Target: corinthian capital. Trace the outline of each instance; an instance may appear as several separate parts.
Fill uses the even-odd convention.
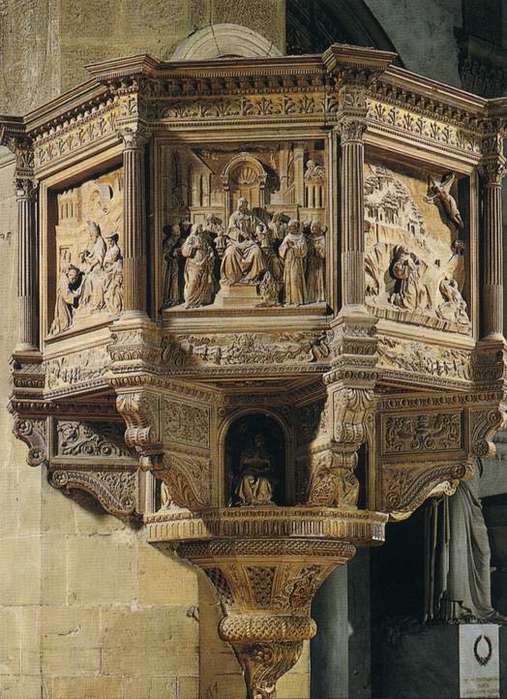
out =
[[[18,199],[22,199],[35,200],[37,195],[38,185],[38,181],[30,177],[21,177],[16,176],[15,183],[16,195]]]
[[[147,128],[139,125],[132,127],[126,127],[119,130],[118,132],[123,141],[125,150],[141,150],[148,141],[151,135],[151,131]]]
[[[339,125],[342,145],[349,143],[361,142],[363,135],[367,128],[365,119],[350,117],[343,117],[341,120]]]

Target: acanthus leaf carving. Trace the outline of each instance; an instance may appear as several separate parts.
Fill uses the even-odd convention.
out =
[[[117,410],[124,419],[127,425],[125,433],[125,441],[128,446],[136,450],[140,458],[140,467],[147,470],[157,466],[162,450],[160,439],[160,427],[159,398],[157,394],[144,390],[138,391],[121,392],[117,395],[116,404]]]
[[[176,505],[195,511],[202,510],[210,505],[210,486],[211,466],[209,458],[173,452],[175,451],[166,452],[161,466],[155,470],[156,477],[162,480],[166,486],[168,495]]]
[[[101,470],[87,469],[75,470],[59,469],[50,471],[48,475],[49,481],[52,486],[66,492],[69,496],[74,491],[78,490],[84,491],[93,496],[108,513],[121,518],[136,516],[137,488],[137,478],[135,472],[123,470]]]

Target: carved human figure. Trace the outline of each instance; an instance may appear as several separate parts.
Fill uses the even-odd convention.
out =
[[[308,252],[306,274],[306,290],[307,294],[306,299],[308,303],[324,302],[326,297],[325,290],[325,272],[326,242],[324,232],[320,221],[312,221],[310,228],[310,234],[308,238]]]
[[[252,447],[241,452],[239,465],[240,481],[235,490],[235,494],[240,505],[273,505],[272,497],[273,493],[273,485],[269,477],[271,474],[272,466],[270,457],[265,445],[265,440],[263,434],[255,434]]]
[[[306,301],[306,294],[305,263],[308,252],[308,245],[305,237],[300,227],[299,222],[293,219],[288,223],[288,231],[279,249],[279,254],[284,263],[283,281],[284,287],[284,300],[287,305],[303,305]]]
[[[182,246],[182,255],[186,258],[184,275],[185,281],[184,292],[185,308],[191,308],[212,304],[215,290],[215,281],[213,273],[214,267],[214,252],[203,229],[202,224],[194,224],[190,234]]]
[[[81,267],[84,277],[81,293],[79,307],[79,311],[84,311],[91,312],[103,309],[105,304],[104,297],[104,284],[103,263],[107,248],[99,226],[96,222],[88,221],[87,224],[89,229],[90,237],[88,248],[80,254]]]
[[[467,325],[471,322],[468,316],[466,301],[463,298],[455,279],[445,276],[440,282],[439,289],[445,303],[440,304],[437,309],[437,315],[444,320],[448,320]]]
[[[455,199],[451,194],[451,189],[455,180],[455,173],[450,173],[441,179],[440,181],[432,177],[429,177],[427,201],[431,203],[439,202],[441,205],[450,223],[459,230],[463,229],[464,225],[462,217]]]
[[[221,267],[221,283],[230,285],[240,282],[258,282],[266,270],[266,264],[260,244],[262,236],[266,228],[264,224],[250,211],[248,201],[242,197],[238,201],[237,210],[231,214],[227,231],[227,245],[223,255]]]
[[[179,270],[179,263],[181,251],[180,247],[181,239],[181,228],[179,224],[167,225],[163,227],[163,239],[162,243],[163,257],[165,266],[164,273],[162,297],[162,307],[165,308],[181,303],[181,296]]]
[[[305,180],[308,181],[323,180],[325,175],[325,171],[323,167],[317,163],[313,159],[309,159],[306,164],[306,168],[304,176]]]
[[[426,511],[426,530],[428,539],[426,567],[426,593],[425,616],[427,620],[438,620],[448,622],[462,622],[507,623],[507,619],[493,608],[491,599],[490,568],[491,552],[487,529],[478,495],[479,478],[469,481],[460,481],[454,495],[431,500]]]
[[[421,280],[421,275],[423,268],[423,263],[414,253],[410,253],[407,248],[402,245],[397,245],[394,249],[389,271],[391,276],[395,281],[394,290],[388,299],[392,304],[400,308],[408,310],[414,310],[420,308],[426,308],[428,304],[428,293],[426,287]]]
[[[66,270],[62,270],[56,294],[54,317],[49,333],[51,335],[55,335],[65,330],[71,326],[73,318],[74,311],[78,304],[82,279],[82,274],[80,270],[73,265],[69,265]]]
[[[104,287],[104,300],[106,309],[112,314],[116,315],[120,314],[123,309],[123,256],[120,248],[118,242],[119,237],[117,233],[113,233],[106,237],[107,243],[107,247],[103,262],[103,269],[105,274]]]

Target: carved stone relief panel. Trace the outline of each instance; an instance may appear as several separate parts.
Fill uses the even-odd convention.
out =
[[[385,455],[389,455],[429,451],[437,451],[462,450],[464,446],[463,426],[462,424],[463,416],[461,412],[445,413],[433,413],[429,414],[407,415],[387,415],[383,420],[383,441],[382,450]]]
[[[303,144],[249,145],[247,150],[241,150],[245,146],[199,147],[184,149],[166,145],[161,146],[161,212],[160,229],[163,267],[160,297],[162,308],[192,309],[212,305],[222,308],[265,306],[296,306],[324,304],[326,300],[327,212],[327,177],[325,165],[326,155],[322,141]]]
[[[471,331],[469,309],[464,296],[466,251],[464,225],[457,201],[456,176],[452,173],[442,177],[426,173],[420,174],[400,168],[395,170],[379,164],[368,163],[365,168],[365,209],[366,243],[365,266],[367,302],[377,316],[467,334]]]
[[[162,430],[162,439],[166,442],[175,442],[191,446],[209,448],[210,444],[210,411],[208,407],[184,403],[175,399],[162,399],[161,404],[163,432]]]
[[[56,420],[55,429],[55,436],[54,455],[58,458],[63,460],[70,457],[87,458],[97,458],[95,457],[114,459],[134,457],[135,453],[125,445],[125,426],[123,422],[101,421]]]
[[[105,346],[97,346],[97,347],[49,359],[44,363],[46,378],[46,386],[49,391],[56,392],[77,388],[90,388],[105,384],[104,376],[110,361],[110,356]]]
[[[55,336],[77,325],[94,324],[99,318],[105,319],[117,316],[123,308],[123,169],[118,169],[90,180],[56,195],[56,216],[55,235],[56,257],[55,284],[56,290],[49,334]]]
[[[294,365],[307,365],[309,369],[313,367],[317,370],[319,361],[330,354],[330,350],[325,333],[317,332],[271,333],[261,333],[251,332],[214,335],[176,335],[162,338],[162,364],[173,372],[188,373],[194,370],[231,367],[271,365],[271,370],[276,372],[284,369],[293,370]]]

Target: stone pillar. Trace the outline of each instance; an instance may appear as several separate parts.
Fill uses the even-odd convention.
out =
[[[364,264],[364,196],[363,185],[364,153],[363,134],[366,128],[366,91],[359,88],[350,89],[343,88],[342,101],[344,105],[339,125],[341,148],[340,168],[341,242],[342,300],[342,307],[359,307],[364,305],[365,297]]]
[[[37,184],[31,177],[16,177],[17,212],[18,224],[17,251],[17,286],[18,308],[18,340],[15,351],[16,353],[38,351],[37,276],[36,260],[37,256],[36,210],[37,190]]]
[[[499,134],[485,139],[484,144],[485,156],[481,164],[481,173],[483,177],[483,193],[482,260],[481,301],[481,335],[483,338],[503,340],[503,257],[502,204],[502,180],[505,174],[505,159],[503,155],[503,139]]]
[[[146,267],[147,263],[146,250],[146,236],[144,148],[149,136],[149,131],[130,128],[125,128],[120,132],[124,145],[123,155],[124,183],[124,306],[123,316],[146,316]]]

